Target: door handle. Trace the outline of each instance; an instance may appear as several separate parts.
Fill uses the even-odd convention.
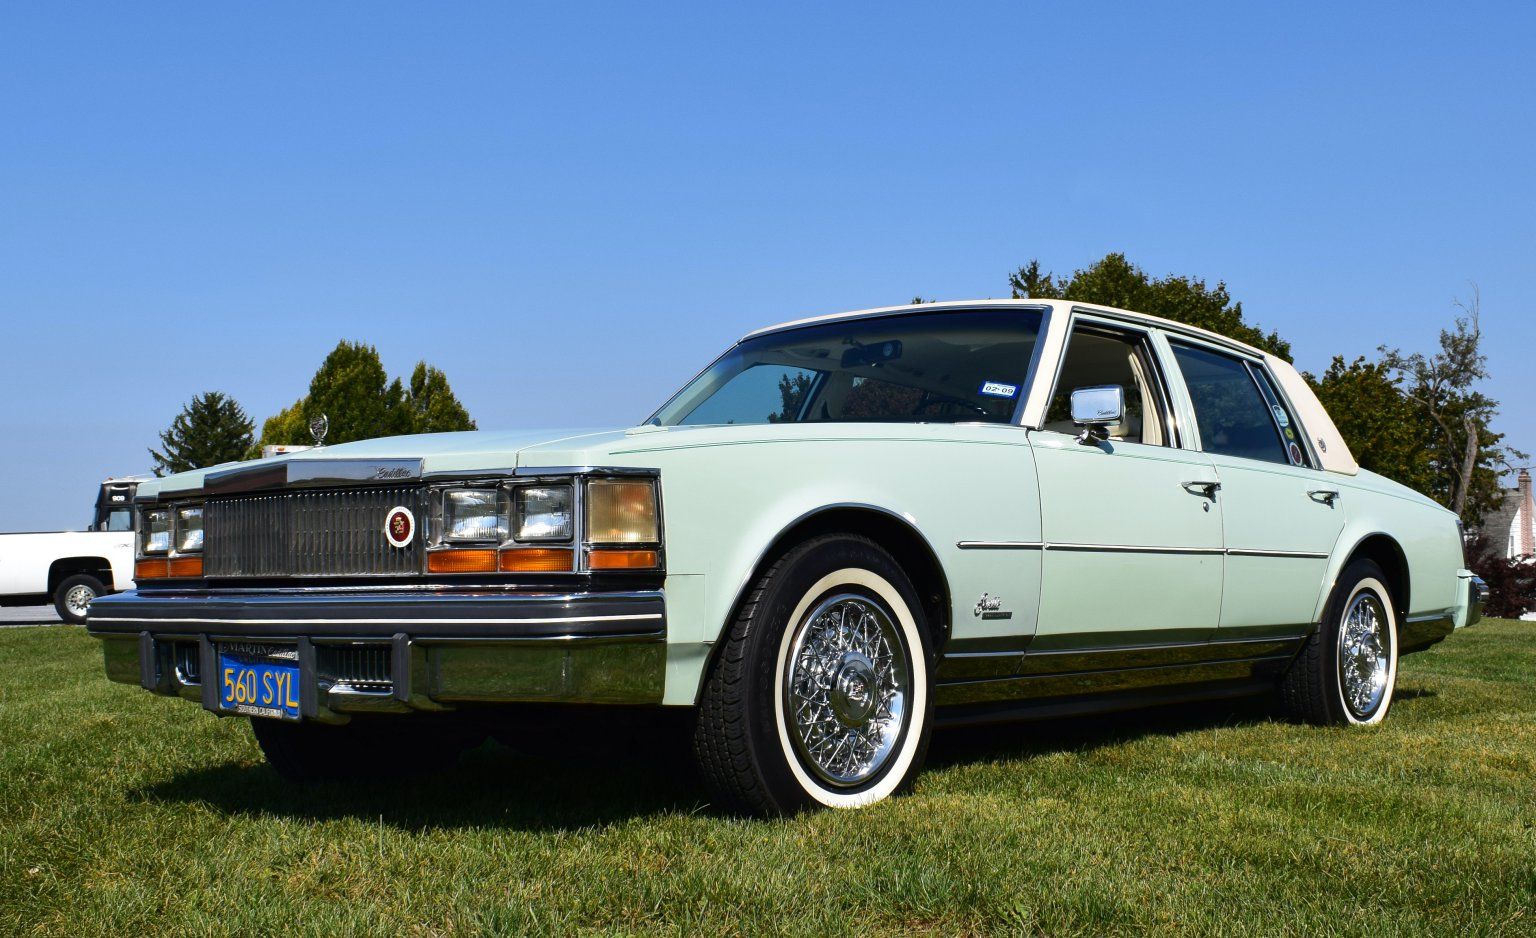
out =
[[[1192,494],[1196,494],[1214,500],[1216,492],[1221,488],[1221,483],[1216,481],[1187,481],[1180,484],[1184,489]]]
[[[1307,493],[1309,498],[1332,507],[1334,503],[1340,496],[1339,490],[1312,490]]]

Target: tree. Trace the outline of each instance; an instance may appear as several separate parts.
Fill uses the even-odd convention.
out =
[[[1204,280],[1172,275],[1156,280],[1128,261],[1123,253],[1111,253],[1095,263],[1062,279],[1042,270],[1038,260],[1032,260],[1009,277],[1013,298],[1065,299],[1113,306],[1150,314],[1202,328],[1251,344],[1290,361],[1290,344],[1273,331],[1267,333],[1244,321],[1241,302],[1233,302],[1223,281],[1209,288]]]
[[[476,425],[466,410],[453,394],[443,371],[419,361],[412,373],[405,401],[412,433],[427,433],[476,429]]]
[[[252,444],[253,423],[236,401],[220,392],[215,391],[194,396],[175,418],[169,428],[159,434],[163,451],[149,450],[157,475],[176,473],[242,459]]]
[[[292,405],[263,421],[260,438],[252,444],[246,458],[259,458],[262,446],[284,444],[296,445],[309,442],[311,438],[303,412],[305,398],[301,398]]]
[[[797,418],[812,383],[811,373],[799,372],[791,376],[787,371],[779,378],[778,387],[781,397],[781,408],[777,413],[769,414],[767,418],[769,423],[792,422]]]
[[[410,422],[403,408],[404,392],[400,380],[390,381],[375,348],[371,345],[342,341],[324,360],[314,376],[302,408],[307,433],[307,423],[323,413],[330,423],[325,442],[336,444],[410,432]]]
[[[1382,364],[1396,376],[1407,399],[1418,409],[1427,432],[1422,437],[1433,476],[1427,493],[1438,499],[1473,527],[1500,499],[1499,476],[1510,468],[1510,458],[1526,455],[1502,444],[1503,436],[1489,428],[1499,404],[1474,388],[1476,384],[1487,377],[1486,358],[1481,352],[1480,297],[1475,284],[1471,301],[1454,303],[1465,314],[1457,317],[1452,329],[1440,331],[1439,351],[1427,356],[1422,353],[1404,354],[1400,349],[1381,346]]]
[[[475,423],[453,393],[444,372],[421,361],[416,365],[408,389],[398,378],[390,380],[374,347],[363,343],[342,341],[328,354],[313,377],[307,395],[263,423],[260,445],[312,443],[309,422],[323,413],[328,419],[327,444],[405,434],[476,429]]]
[[[1337,427],[1360,466],[1421,492],[1430,493],[1435,488],[1435,470],[1424,442],[1426,430],[1421,411],[1403,392],[1391,369],[1381,362],[1368,362],[1362,355],[1347,365],[1341,356],[1335,356],[1320,380],[1308,373],[1304,375]]]

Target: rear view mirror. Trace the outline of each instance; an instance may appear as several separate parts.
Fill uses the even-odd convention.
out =
[[[841,357],[841,367],[845,369],[869,366],[877,366],[901,357],[903,349],[901,340],[893,339],[866,346],[857,346],[847,349]]]
[[[1085,445],[1094,445],[1103,439],[1103,428],[1121,423],[1124,415],[1124,391],[1121,385],[1108,385],[1074,389],[1071,395],[1071,413],[1074,424],[1084,427],[1083,432],[1077,440]]]

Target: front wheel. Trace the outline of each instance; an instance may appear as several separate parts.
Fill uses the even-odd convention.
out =
[[[87,574],[77,574],[65,578],[54,591],[53,604],[60,618],[66,622],[77,625],[86,623],[88,609],[92,601],[106,592],[104,585],[95,577]]]
[[[707,784],[721,803],[760,814],[782,815],[817,806],[848,808],[865,806],[907,789],[920,768],[931,731],[932,702],[929,687],[931,649],[922,607],[908,578],[888,553],[867,539],[829,534],[791,549],[757,580],[728,632],[705,686],[695,727],[695,755]]]
[[[1398,664],[1398,632],[1393,600],[1383,571],[1370,559],[1352,562],[1339,577],[1319,629],[1311,636],[1281,684],[1283,706],[1292,716],[1310,723],[1335,726],[1370,725],[1383,722],[1392,703]]]

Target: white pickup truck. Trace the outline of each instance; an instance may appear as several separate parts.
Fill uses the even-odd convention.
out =
[[[134,541],[133,496],[139,482],[153,477],[149,475],[107,479],[100,487],[90,528],[83,531],[36,533],[0,533],[0,606],[34,605],[51,602],[64,622],[83,624],[87,608],[96,597],[133,587]]]

